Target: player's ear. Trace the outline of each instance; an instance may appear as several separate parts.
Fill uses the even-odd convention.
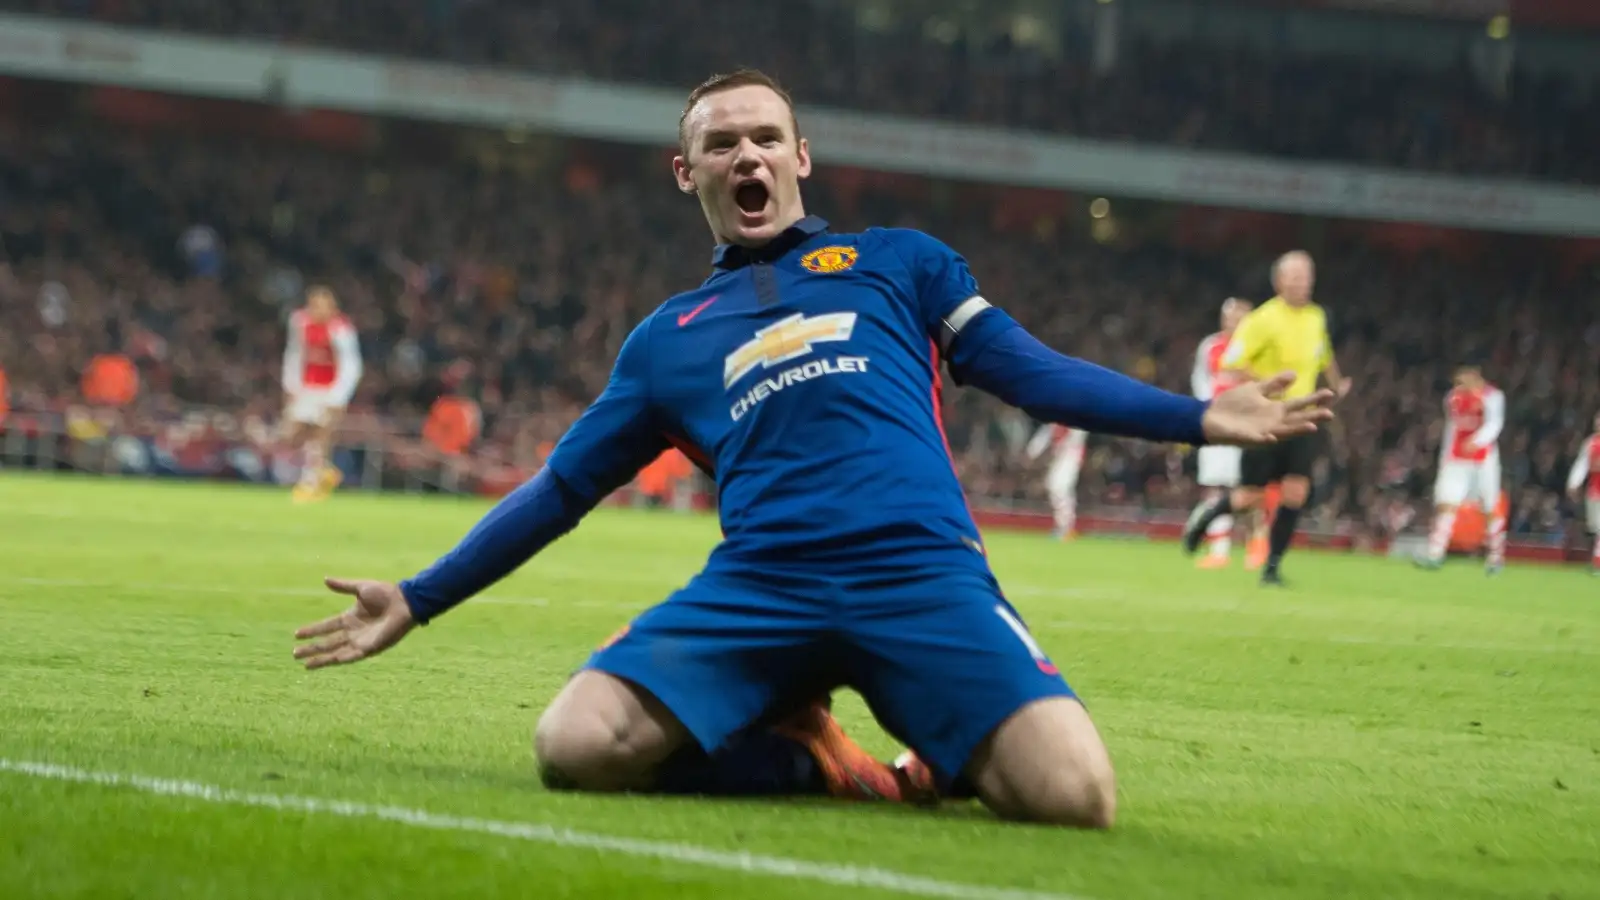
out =
[[[807,139],[800,137],[797,142],[797,159],[798,163],[797,174],[800,179],[808,178],[812,170],[812,165],[809,153],[809,145]]]
[[[680,191],[691,195],[697,193],[697,188],[693,180],[689,164],[685,156],[677,155],[673,158],[672,165],[674,175]]]

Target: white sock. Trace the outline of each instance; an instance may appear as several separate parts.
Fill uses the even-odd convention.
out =
[[[321,476],[324,465],[325,455],[321,441],[314,439],[306,442],[304,449],[304,458],[300,480],[301,485],[310,488],[320,484]]]
[[[1428,558],[1435,561],[1443,560],[1448,550],[1456,517],[1456,511],[1454,507],[1436,511],[1428,546]]]
[[[1591,561],[1593,567],[1600,570],[1600,534],[1597,534]]]
[[[1063,498],[1058,498],[1052,503],[1056,530],[1063,535],[1070,534],[1075,524],[1075,496],[1069,494]]]
[[[1207,533],[1211,556],[1225,558],[1231,553],[1231,539],[1233,527],[1233,517],[1229,515],[1224,515],[1216,518],[1207,529]]]
[[[1503,566],[1505,560],[1506,542],[1506,519],[1497,512],[1492,514],[1488,522],[1486,538],[1487,548],[1487,563],[1491,566]]]

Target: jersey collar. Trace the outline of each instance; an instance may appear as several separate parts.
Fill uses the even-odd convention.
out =
[[[754,263],[773,262],[809,239],[828,230],[828,222],[820,217],[809,214],[789,227],[767,244],[757,248],[748,248],[733,244],[719,244],[713,252],[712,263],[717,269],[732,270]]]

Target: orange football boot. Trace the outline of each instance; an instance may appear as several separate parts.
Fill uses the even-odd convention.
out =
[[[1218,570],[1227,568],[1230,564],[1230,559],[1226,556],[1221,556],[1211,553],[1207,553],[1200,558],[1196,563],[1196,568],[1203,570]]]
[[[1256,571],[1262,568],[1266,563],[1270,548],[1268,539],[1264,537],[1252,537],[1248,542],[1245,561],[1245,567],[1247,571]]]
[[[776,732],[801,744],[812,754],[824,778],[829,794],[838,799],[867,801],[876,800],[904,803],[928,803],[935,799],[931,774],[924,765],[918,773],[905,771],[875,758],[846,735],[841,726],[822,703],[814,703],[773,727]]]
[[[935,779],[930,767],[913,751],[907,750],[894,760],[893,767],[913,789],[913,796],[906,801],[916,805],[929,806],[937,805],[940,800]]]

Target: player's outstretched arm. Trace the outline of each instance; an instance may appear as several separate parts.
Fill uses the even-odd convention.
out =
[[[418,622],[424,624],[505,578],[551,543],[570,531],[599,501],[579,496],[548,466],[504,498],[481,519],[456,546],[427,569],[397,585]]]
[[[1587,478],[1591,469],[1590,453],[1594,442],[1594,436],[1585,440],[1570,470],[1566,485],[1569,496],[1575,501],[1580,497],[1580,490]]]
[[[356,662],[382,652],[400,641],[417,624],[424,624],[503,579],[549,544],[573,528],[594,505],[575,495],[548,467],[508,495],[471,529],[458,545],[423,572],[398,584],[372,580],[326,579],[330,590],[356,598],[346,612],[296,630],[297,640],[321,639],[296,646],[294,656],[309,668]]]
[[[1286,372],[1270,379],[1252,381],[1226,392],[1213,401],[1204,418],[1203,425],[1208,442],[1246,447],[1266,445],[1291,437],[1316,431],[1319,423],[1332,419],[1333,414],[1329,407],[1338,397],[1333,390],[1324,389],[1307,396],[1286,401],[1277,398],[1296,380],[1293,372]]]
[[[1273,399],[1269,384],[1248,384],[1226,392],[1211,403],[1165,391],[1102,367],[1055,352],[1030,335],[1006,313],[985,301],[964,260],[948,246],[925,234],[907,229],[882,229],[876,231],[904,262],[915,287],[920,315],[958,383],[971,384],[1038,418],[1092,432],[1168,442],[1258,444],[1316,429],[1315,423],[1332,416],[1326,410],[1331,391],[1288,403]],[[1248,316],[1233,340],[1239,342],[1250,321]]]
[[[295,314],[290,320],[281,373],[281,385],[286,395],[291,398],[302,390],[302,375],[304,359],[304,347],[299,314]]]
[[[1058,353],[1037,340],[1001,310],[988,308],[966,323],[952,343],[949,364],[958,380],[983,390],[1037,418],[1081,428],[1091,432],[1178,443],[1263,444],[1315,430],[1317,422],[1332,417],[1327,408],[1333,393],[1326,391],[1298,400],[1285,402],[1272,398],[1289,383],[1282,378],[1242,385],[1208,402],[1165,391],[1112,370]]]
[[[298,638],[322,637],[326,640],[297,648],[296,657],[307,660],[307,667],[357,661],[397,643],[415,624],[424,624],[496,583],[567,532],[603,499],[669,446],[651,410],[648,387],[647,320],[626,340],[606,389],[565,434],[542,471],[504,498],[450,551],[424,571],[397,584],[368,581],[329,581],[331,589],[357,597],[354,606],[343,614],[297,631]],[[356,634],[368,635],[366,649],[356,642]]]
[[[367,580],[357,581],[330,578],[325,581],[330,590],[355,597],[354,605],[346,612],[296,630],[296,638],[302,640],[321,639],[298,645],[293,656],[309,669],[352,663],[378,654],[399,642],[416,624],[403,595],[395,584]]]

